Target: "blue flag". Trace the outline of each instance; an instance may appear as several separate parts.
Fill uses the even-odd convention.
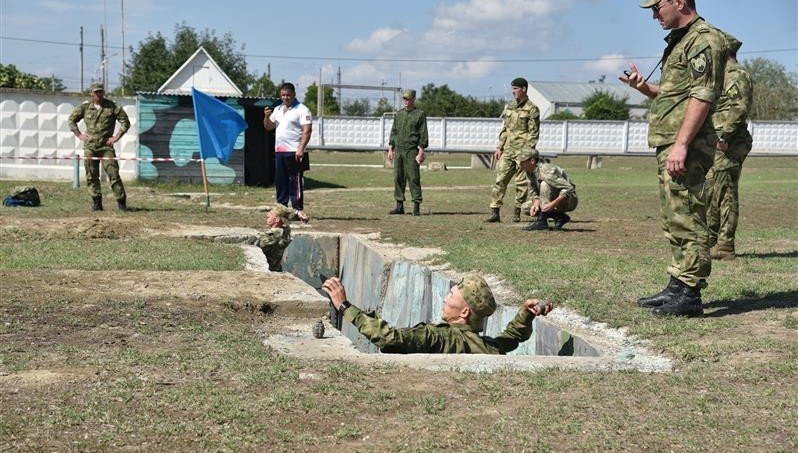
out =
[[[247,127],[245,120],[235,109],[213,97],[206,94],[192,87],[192,94],[195,118],[197,125],[201,157],[205,159],[215,157],[225,164],[228,162],[237,138]]]

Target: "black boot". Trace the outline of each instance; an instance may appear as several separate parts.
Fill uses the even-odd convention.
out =
[[[680,281],[673,277],[670,277],[670,280],[667,286],[661,291],[655,295],[638,299],[637,304],[642,307],[647,308],[651,308],[658,307],[675,298],[678,292],[681,288]]]
[[[403,202],[401,201],[397,201],[396,204],[395,208],[393,210],[389,211],[389,214],[392,215],[404,214],[404,209]]]
[[[117,200],[118,210],[122,212],[127,212],[126,200],[124,199],[120,199],[122,200]]]
[[[414,202],[414,204],[412,214],[414,216],[420,216],[420,203],[418,202]]]
[[[703,310],[700,289],[691,287],[677,280],[680,288],[676,296],[666,303],[658,307],[653,308],[651,312],[657,316],[675,316],[694,317],[703,315]]]
[[[547,218],[542,215],[536,217],[534,221],[523,227],[522,230],[527,231],[541,231],[549,229],[548,224]]]
[[[485,223],[498,223],[501,221],[500,218],[500,208],[491,208],[491,216],[484,220]]]
[[[521,221],[521,209],[522,208],[518,207],[514,209],[514,212],[512,220],[515,223],[517,223]]]
[[[91,208],[92,211],[101,211],[103,210],[102,201],[102,196],[94,196],[96,197],[92,197],[92,203],[93,201]]]
[[[567,214],[563,213],[559,213],[554,215],[554,230],[562,230],[564,225],[570,221],[572,219]]]

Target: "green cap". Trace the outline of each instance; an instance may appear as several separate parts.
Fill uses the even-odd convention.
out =
[[[105,91],[103,85],[99,83],[95,82],[90,85],[90,92],[101,91]]]
[[[531,148],[525,148],[520,151],[518,157],[519,162],[523,162],[532,158],[539,159],[539,154],[536,149],[529,147]]]
[[[727,47],[727,54],[732,54],[736,55],[737,51],[739,50],[743,43],[728,33],[723,32]]]
[[[527,80],[521,77],[516,77],[518,78],[513,79],[511,83],[511,87],[512,86],[523,88],[528,88],[528,84]]]
[[[493,314],[496,309],[496,304],[492,292],[484,278],[477,274],[468,274],[456,285],[465,301],[474,313],[474,317],[480,319],[486,318]]]
[[[641,8],[651,8],[656,5],[661,1],[659,0],[645,0],[647,1],[643,1],[640,5]]]
[[[411,89],[407,89],[402,92],[402,95],[403,99],[415,99],[416,97],[416,91]]]
[[[288,225],[290,216],[293,211],[289,208],[279,203],[271,208],[270,212],[273,212],[283,223],[283,225]]]

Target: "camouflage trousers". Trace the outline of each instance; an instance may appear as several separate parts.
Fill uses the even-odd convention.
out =
[[[420,180],[420,166],[416,160],[418,149],[411,150],[396,150],[394,154],[394,194],[395,200],[401,202],[405,201],[405,189],[408,183],[412,200],[415,203],[422,203],[422,192]]]
[[[116,200],[121,201],[126,200],[126,195],[123,183],[119,175],[119,165],[115,159],[94,160],[89,158],[95,157],[112,158],[116,157],[114,148],[106,146],[98,149],[84,149],[84,166],[86,175],[88,190],[91,197],[98,197],[102,195],[100,181],[100,164],[108,176],[110,184]]]
[[[540,194],[539,196],[541,207],[547,202],[553,201],[555,199],[559,196],[559,192],[555,190],[544,181],[540,182]],[[578,197],[567,196],[555,210],[554,212],[560,213],[569,212],[575,210],[578,204]],[[535,200],[529,200],[521,205],[522,213],[528,215]]]
[[[735,237],[739,214],[739,198],[738,185],[742,168],[740,163],[727,159],[719,165],[716,157],[716,163],[707,175],[705,187],[705,200],[707,207],[707,220],[709,231],[709,247],[718,245],[718,250],[729,252],[735,252]]]
[[[515,207],[519,209],[527,199],[529,190],[526,174],[521,167],[516,153],[504,152],[499,160],[497,168],[496,179],[491,192],[491,197],[490,208],[501,208],[508,184],[511,179],[515,182]]]
[[[711,271],[711,262],[708,243],[708,231],[704,198],[704,189],[705,177],[712,165],[714,153],[714,147],[707,138],[698,136],[690,146],[685,163],[686,173],[673,179],[667,171],[666,162],[673,145],[657,147],[659,189],[662,228],[670,244],[672,258],[667,270],[671,276],[692,287],[704,288]]]

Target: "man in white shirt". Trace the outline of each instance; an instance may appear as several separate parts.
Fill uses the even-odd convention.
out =
[[[304,184],[303,175],[304,171],[309,170],[309,162],[305,149],[310,139],[312,131],[312,116],[310,110],[296,99],[295,86],[291,83],[284,83],[280,88],[280,97],[283,103],[273,110],[271,106],[265,108],[264,128],[268,131],[276,131],[275,142],[275,182],[277,202],[287,206],[290,200],[291,206],[295,209],[297,218],[305,224],[309,219],[308,215],[304,213]]]

